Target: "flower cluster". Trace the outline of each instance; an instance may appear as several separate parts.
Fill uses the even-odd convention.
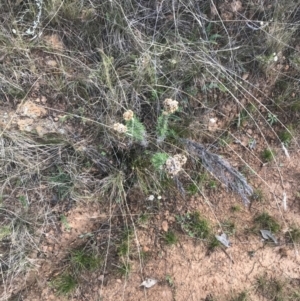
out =
[[[121,133],[126,133],[127,131],[127,126],[120,123],[116,123],[113,125],[113,129],[118,132]]]
[[[165,169],[168,174],[173,177],[179,173],[182,169],[182,166],[186,163],[187,159],[186,156],[185,156],[181,154],[177,154],[172,157],[169,157],[166,161],[165,165]]]
[[[163,104],[164,106],[164,110],[163,114],[166,115],[167,115],[174,113],[177,109],[178,111],[178,102],[175,100],[173,100],[169,98],[168,98],[166,99],[165,99]]]
[[[130,121],[132,118],[133,120],[134,114],[132,110],[127,110],[129,111],[126,111],[123,115],[124,120],[126,121]]]

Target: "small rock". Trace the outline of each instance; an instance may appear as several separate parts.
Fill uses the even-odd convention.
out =
[[[161,227],[162,225],[162,230],[165,232],[167,232],[169,228],[168,223],[166,220],[164,222],[163,220]]]
[[[48,35],[44,37],[45,42],[51,47],[56,50],[61,51],[65,50],[64,49],[64,45],[59,36],[60,35],[54,34],[50,35]]]
[[[122,283],[121,279],[116,279],[117,284],[118,283]]]
[[[54,60],[47,60],[46,63],[47,66],[52,67],[56,67],[57,66],[57,62]]]
[[[247,80],[249,76],[249,73],[246,73],[242,75],[242,79],[245,80]]]
[[[168,219],[169,222],[175,222],[175,217],[173,216],[169,216]]]
[[[98,280],[102,282],[104,279],[104,275],[100,275],[98,278]]]
[[[142,250],[143,248],[143,252],[149,252],[150,249],[146,246],[143,246]]]
[[[46,103],[47,99],[45,96],[42,96],[41,99],[41,101],[43,104]]]
[[[33,119],[29,118],[24,118],[26,119],[18,119],[17,122],[18,127],[21,131],[25,131],[28,132],[32,131],[33,127],[32,126],[34,122]]]
[[[41,248],[44,253],[46,253],[48,249],[48,246],[42,246],[42,248]]]
[[[47,115],[47,110],[40,106],[36,104],[29,100],[24,103],[19,105],[18,110],[20,112],[18,112],[21,116],[25,116],[34,119],[43,117]]]

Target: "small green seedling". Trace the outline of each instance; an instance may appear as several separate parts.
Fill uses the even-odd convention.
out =
[[[273,114],[270,112],[269,111],[267,119],[268,123],[272,126],[274,124],[278,122],[278,118],[277,115]]]
[[[241,207],[238,205],[232,205],[234,206],[230,206],[232,207],[230,208],[232,212],[237,212],[241,211]]]
[[[120,244],[117,249],[118,253],[119,257],[128,256],[130,250],[130,246],[132,235],[133,234],[131,229],[126,228],[126,229],[123,230],[121,243]]]
[[[165,278],[166,280],[166,281],[170,287],[173,287],[174,286],[174,282],[172,278],[168,273]]]
[[[215,190],[217,187],[217,182],[214,180],[210,180],[208,184],[208,187],[211,189]]]
[[[20,204],[21,202],[22,207],[24,208],[28,208],[28,204],[27,199],[25,195],[21,195],[20,197],[19,195],[19,199],[18,197]]]
[[[287,233],[286,231],[286,238],[288,242],[297,243],[299,243],[300,241],[300,228],[298,227],[293,226]]]
[[[290,131],[286,130],[282,132],[279,135],[279,137],[282,143],[287,146],[289,145],[293,137]]]
[[[69,224],[65,215],[61,215],[61,221],[66,231],[70,231],[71,230],[71,226]]]
[[[178,241],[176,234],[172,231],[169,231],[165,233],[163,237],[166,244],[168,245],[172,245],[177,243]]]
[[[0,241],[4,238],[10,235],[11,233],[11,228],[8,226],[1,226],[0,229]]]
[[[259,202],[263,202],[264,198],[263,191],[260,189],[255,189],[251,197],[251,200],[254,201]]]
[[[280,230],[280,226],[276,220],[266,212],[263,212],[255,217],[254,221],[259,229],[257,230],[265,229],[263,230],[268,230],[274,233],[278,232]]]
[[[189,236],[197,238],[205,239],[209,237],[210,231],[210,227],[208,221],[200,216],[199,212],[194,212],[192,213],[188,213],[184,215],[180,216],[177,216],[177,220],[181,225],[181,226],[185,232],[187,232]]]
[[[147,213],[143,213],[139,216],[138,220],[138,224],[142,225],[147,223],[149,220],[149,215],[145,214]]]
[[[187,190],[188,194],[191,195],[196,195],[199,191],[199,189],[197,185],[193,183],[192,183],[188,185]]]
[[[233,221],[227,220],[222,223],[222,227],[224,231],[227,235],[234,235],[235,231],[236,231],[235,227],[235,223]]]
[[[157,170],[161,170],[163,166],[166,162],[169,157],[169,155],[165,153],[157,152],[159,153],[156,153],[152,156],[151,161],[152,164],[156,171]]]
[[[71,253],[71,260],[70,260],[72,265],[76,271],[88,270],[91,271],[96,269],[100,266],[101,262],[101,258],[97,256],[89,254],[84,250],[77,250]]]
[[[221,246],[221,244],[219,240],[213,235],[212,235],[209,240],[208,243],[207,247],[209,252],[213,252],[214,251],[219,247]]]
[[[60,275],[52,281],[52,285],[55,290],[56,288],[57,293],[60,295],[64,295],[68,296],[69,295],[73,292],[77,285],[77,281],[76,280],[72,275],[68,274],[63,274],[61,275]]]
[[[235,296],[230,298],[229,300],[232,301],[247,301],[249,300],[247,292],[244,291],[239,293]]]
[[[284,283],[281,281],[275,278],[268,278],[267,275],[262,275],[257,278],[256,283],[257,287],[257,291],[260,295],[269,300],[281,301],[285,300],[284,297]]]
[[[121,276],[128,277],[130,273],[131,269],[131,266],[129,262],[124,262],[119,266],[118,267],[118,272]]]
[[[275,156],[274,152],[271,149],[267,148],[269,149],[265,149],[262,153],[261,155],[263,160],[265,161],[263,162],[269,162],[273,160]]]

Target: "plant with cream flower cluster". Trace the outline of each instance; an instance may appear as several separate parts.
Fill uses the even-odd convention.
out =
[[[116,123],[113,125],[113,129],[118,132],[121,133],[126,133],[126,134],[142,144],[142,145],[147,146],[148,143],[146,137],[146,131],[144,126],[135,116],[132,110],[127,110],[123,115],[123,117],[126,123],[126,125],[124,125],[120,123]]]
[[[126,125],[120,123],[116,123],[113,125],[113,129],[118,132],[123,134],[125,133],[132,138],[146,147],[148,143],[146,137],[146,131],[144,126],[138,119],[134,114],[132,110],[127,110],[123,115]],[[156,129],[158,143],[161,143],[166,137],[168,130],[168,123],[170,115],[178,110],[178,101],[168,98],[163,101],[163,107],[164,109],[159,117],[158,117]]]
[[[157,123],[156,131],[157,133],[157,139],[158,143],[161,143],[166,137],[166,136],[168,129],[168,123],[170,115],[174,113],[174,112],[178,110],[178,102],[174,100],[167,98],[164,102],[164,110],[160,116],[159,117]]]
[[[113,129],[121,134],[125,134],[131,137],[138,142],[147,147],[146,133],[144,125],[142,124],[134,114],[132,110],[127,110],[123,115],[126,125],[120,123],[116,123],[113,125]],[[172,157],[165,153],[158,152],[153,155],[151,159],[151,163],[156,170],[165,170],[169,176],[174,177],[182,170],[182,166],[186,163],[187,159],[184,155],[178,154]],[[168,98],[163,101],[163,110],[157,121],[156,131],[157,135],[157,140],[159,143],[163,142],[166,137],[168,130],[168,123],[170,115],[178,110],[178,101]]]

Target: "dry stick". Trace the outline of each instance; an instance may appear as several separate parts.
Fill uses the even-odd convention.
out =
[[[111,224],[112,216],[112,203],[110,199],[109,208],[109,217],[110,215],[109,222],[109,229],[108,242],[106,252],[104,264],[103,271],[104,278],[103,276],[102,278],[100,290],[100,294],[102,294],[102,289],[103,289],[105,273],[108,259],[109,249],[111,240],[111,236],[112,222]]]
[[[219,156],[215,154],[208,152],[203,145],[200,144],[187,139],[180,139],[187,147],[188,151],[201,159],[204,166],[211,174],[222,182],[228,188],[237,193],[241,196],[243,201],[245,205],[250,203],[248,196],[251,196],[253,192],[253,188],[248,184],[246,178],[240,173],[236,170],[226,161]]]

